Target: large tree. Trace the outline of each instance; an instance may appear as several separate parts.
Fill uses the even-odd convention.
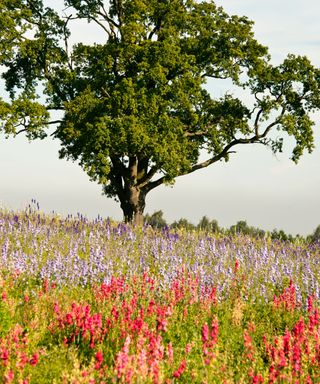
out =
[[[64,0],[65,9],[61,13],[48,7],[40,0],[2,0],[0,4],[0,58],[6,87],[11,99],[0,103],[0,116],[5,133],[27,132],[29,139],[50,134],[61,142],[60,156],[78,162],[91,178],[101,184],[106,195],[119,200],[126,220],[141,223],[147,194],[160,185],[173,182],[177,176],[189,174],[222,160],[227,161],[236,146],[257,143],[270,147],[274,152],[281,151],[284,137],[291,136],[296,140],[291,159],[297,161],[304,151],[313,149],[313,122],[309,114],[320,106],[319,71],[304,57],[290,55],[278,66],[271,65],[267,49],[255,40],[252,30],[252,22],[245,17],[230,16],[212,1],[176,0]],[[208,78],[227,80],[251,93],[253,102],[247,104],[230,94],[217,98],[205,88]],[[71,45],[72,25],[80,19],[98,25],[104,43],[88,45],[81,43]],[[62,118],[50,120],[53,110],[59,111]],[[55,124],[55,130],[46,130],[50,124]]]

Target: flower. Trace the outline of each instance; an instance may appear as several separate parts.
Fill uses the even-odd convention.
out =
[[[32,357],[29,361],[29,362],[32,366],[36,366],[38,364],[39,360],[39,355],[38,353],[34,353]]]
[[[179,368],[173,373],[173,377],[175,378],[179,378],[185,370],[186,368],[186,362],[184,359],[180,364]]]

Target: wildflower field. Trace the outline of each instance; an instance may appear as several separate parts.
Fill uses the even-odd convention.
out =
[[[320,247],[316,245],[283,243],[264,239],[259,240],[244,236],[228,236],[168,230],[156,231],[149,227],[136,229],[99,218],[92,222],[81,216],[64,218],[31,210],[12,212],[1,210],[0,216],[0,376],[3,383],[258,383],[320,383]]]

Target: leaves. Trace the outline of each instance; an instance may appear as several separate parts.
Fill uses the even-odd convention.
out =
[[[41,138],[45,138],[43,128],[47,125],[49,117],[49,113],[43,105],[34,100],[28,98],[27,95],[23,94],[17,99],[13,101],[11,105],[0,100],[0,128],[4,131],[6,135],[19,133],[25,130],[28,139]]]

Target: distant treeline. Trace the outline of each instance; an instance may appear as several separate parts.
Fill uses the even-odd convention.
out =
[[[295,242],[300,241],[314,243],[320,243],[320,224],[312,234],[305,237],[298,234],[294,236],[286,233],[281,229],[275,229],[271,231],[266,231],[262,229],[251,226],[249,226],[245,220],[238,221],[237,223],[228,228],[221,228],[219,225],[217,220],[211,220],[206,216],[202,217],[197,225],[190,222],[186,219],[182,218],[170,224],[166,221],[161,210],[159,210],[150,215],[149,214],[145,215],[145,224],[152,226],[153,228],[162,229],[167,227],[180,229],[205,231],[209,233],[234,234],[242,234],[252,236],[256,238],[270,238],[273,240],[277,240]]]

